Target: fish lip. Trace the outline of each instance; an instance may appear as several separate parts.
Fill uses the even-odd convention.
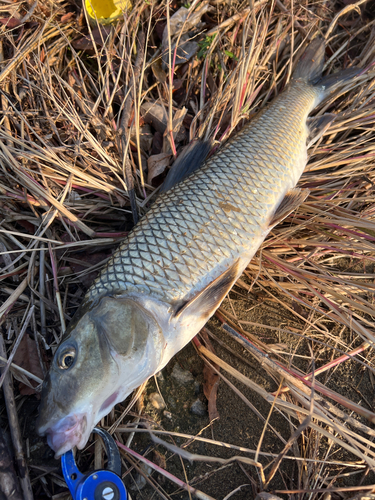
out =
[[[47,443],[55,453],[55,458],[59,458],[61,455],[77,446],[81,450],[86,444],[90,434],[90,428],[88,424],[88,419],[86,413],[80,414],[69,415],[48,428],[43,429],[39,429],[39,434],[47,436]]]

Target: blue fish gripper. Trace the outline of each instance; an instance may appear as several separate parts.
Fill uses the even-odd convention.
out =
[[[73,500],[127,500],[128,496],[125,487],[121,478],[121,460],[118,448],[112,436],[107,432],[100,428],[96,428],[92,430],[103,438],[103,441],[106,449],[108,460],[107,469],[94,471],[83,475],[78,469],[74,459],[73,453],[71,450],[62,455],[61,460],[62,469],[64,477],[73,498]]]

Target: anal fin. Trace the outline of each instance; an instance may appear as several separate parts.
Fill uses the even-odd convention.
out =
[[[207,319],[214,313],[234,284],[238,277],[240,259],[237,259],[234,264],[225,271],[217,278],[207,285],[204,289],[199,292],[191,299],[182,305],[180,305],[173,315],[177,318],[186,313],[190,316],[201,318],[207,317]]]
[[[307,119],[307,125],[309,133],[307,140],[307,149],[313,144],[320,138],[330,125],[335,119],[337,115],[330,113],[326,113],[321,116],[313,117]]]
[[[288,191],[270,221],[269,226],[270,230],[284,219],[300,205],[307,197],[310,191],[307,189],[293,188]]]

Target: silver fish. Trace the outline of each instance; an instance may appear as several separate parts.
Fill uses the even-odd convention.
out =
[[[88,292],[56,352],[49,372],[44,382],[37,430],[42,435],[47,434],[48,442],[58,456],[75,446],[83,449],[95,424],[136,388],[165,366],[171,358],[195,336],[213,314],[253,256],[272,227],[292,211],[307,196],[295,187],[307,163],[307,144],[319,136],[332,120],[333,114],[308,120],[309,113],[340,84],[353,76],[358,70],[348,70],[332,76],[321,78],[325,48],[322,40],[314,40],[298,63],[291,82],[266,110],[249,123],[217,153],[197,169],[194,162],[185,162],[181,175],[184,179],[163,193],[118,249]]]

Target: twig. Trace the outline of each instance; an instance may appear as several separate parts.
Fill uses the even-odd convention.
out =
[[[0,318],[5,314],[7,314],[16,302],[19,296],[23,293],[26,288],[28,284],[28,278],[26,277],[3,304],[0,308]]]
[[[168,122],[166,132],[169,136],[171,148],[175,159],[176,157],[176,149],[174,141],[173,132],[173,123],[172,113],[173,109],[172,104],[173,99],[172,98],[173,89],[174,63],[172,68],[172,44],[170,26],[170,0],[167,0],[167,7],[166,11],[167,15],[167,22],[168,44],[168,72],[169,76],[168,95]],[[177,51],[177,43],[174,52],[174,62]]]
[[[62,304],[61,297],[59,289],[58,280],[58,275],[55,257],[54,252],[50,243],[49,244],[49,253],[52,267],[53,275],[54,286],[56,298],[60,319],[62,331],[62,333],[64,333],[66,329],[65,319]]]
[[[239,13],[237,13],[228,19],[227,19],[215,27],[210,30],[206,33],[206,36],[210,36],[214,34],[219,32],[222,29],[230,27],[241,19],[245,18],[250,13],[251,9],[251,7],[249,7],[244,9]],[[267,3],[267,0],[258,0],[254,5],[254,10],[258,10],[258,8]]]
[[[293,385],[306,392],[302,385],[300,384],[301,382],[308,387],[312,389],[312,383],[294,370],[290,369],[279,362],[270,358],[268,354],[260,349],[256,346],[244,336],[228,325],[224,323],[222,326],[224,330],[230,334],[233,338],[247,349],[256,358],[260,361],[261,365],[269,367],[271,370],[292,383]],[[325,396],[332,399],[340,404],[364,417],[374,424],[375,420],[375,414],[356,403],[321,384],[317,382],[313,388]]]
[[[359,11],[360,14],[360,11],[359,6],[367,2],[369,0],[359,0],[359,1],[353,4],[346,5],[341,11],[337,13],[333,20],[331,22],[327,30],[325,35],[325,39],[328,40],[331,33],[336,25],[339,18],[343,15],[353,10]]]
[[[174,453],[189,461],[202,461],[210,463],[214,463],[227,464],[236,461],[241,462],[248,465],[251,465],[258,468],[260,472],[263,479],[264,480],[263,466],[259,461],[251,459],[250,458],[237,455],[226,459],[220,457],[214,456],[205,456],[193,453],[190,452],[175,445],[168,443],[154,435],[150,429],[150,434],[153,441],[157,444],[163,446],[173,453]]]
[[[314,393],[312,389],[312,392],[310,406],[310,412],[309,414],[300,425],[292,434],[284,448],[279,455],[273,465],[266,482],[264,486],[267,487],[274,476],[282,460],[292,445],[305,430],[309,427],[311,420],[313,416],[314,408]]]
[[[41,297],[45,297],[45,246],[43,243],[40,248],[39,261],[39,292]],[[46,335],[46,321],[45,308],[45,304],[43,300],[41,300],[40,303],[41,328],[41,333],[44,339]]]
[[[30,9],[23,17],[20,21],[20,23],[25,23],[30,19],[34,12],[34,11],[38,4],[38,0],[36,0],[32,5]]]
[[[30,372],[21,367],[14,363],[11,363],[10,367],[11,371],[13,370],[33,380],[39,384],[43,383],[43,380],[38,377]],[[4,365],[8,364],[7,363],[7,359],[6,359],[1,356],[0,357],[0,368],[4,362]]]
[[[183,489],[195,495],[198,499],[203,500],[215,500],[214,498],[195,488],[190,486],[173,475],[136,452],[129,448],[124,445],[118,441],[116,441],[117,446],[142,462],[146,464],[151,468],[164,476],[176,484]]]
[[[0,493],[5,494],[5,499],[18,500],[22,500],[22,494],[20,488],[19,482],[13,467],[12,459],[9,452],[9,449],[5,440],[5,436],[4,431],[0,428]]]
[[[300,24],[296,19],[292,18],[293,24],[297,30],[301,33],[303,37],[308,37],[308,35],[306,31]],[[291,14],[290,10],[285,7],[281,1],[282,0],[276,0],[276,4],[283,13],[291,15],[289,14]]]
[[[122,114],[120,127],[118,131],[121,143],[121,147],[125,169],[125,179],[132,211],[134,225],[138,222],[139,218],[137,208],[134,186],[134,182],[130,159],[129,158],[129,147],[130,135],[128,132],[128,127],[131,115],[132,106],[135,101],[137,83],[139,79],[144,57],[144,50],[145,36],[143,32],[140,32],[137,47],[138,52],[134,66],[133,74],[130,80],[127,95],[125,102],[124,109]],[[142,167],[140,164],[140,170]]]
[[[35,306],[32,306],[29,311],[27,316],[25,320],[20,333],[16,341],[8,360],[6,365],[2,370],[2,374],[0,378],[0,388],[1,388],[3,384],[13,359],[16,353],[18,347],[25,333],[32,315],[34,310]]]
[[[24,500],[33,500],[33,496],[26,459],[24,455],[21,435],[12,385],[10,374],[6,374],[4,379],[3,390],[12,439],[18,473],[24,498]],[[0,356],[6,359],[6,353],[5,344],[2,335],[0,331]]]
[[[195,441],[200,441],[211,445],[215,445],[226,448],[237,450],[241,452],[256,454],[257,450],[250,449],[220,441],[202,437],[198,435],[192,436],[188,434],[176,432],[153,429],[152,433],[168,436],[174,436],[186,439],[188,443]],[[303,457],[288,456],[288,455],[283,458],[295,461],[302,461],[343,466],[357,468],[355,467],[366,468],[366,465],[360,465],[354,462],[332,461],[322,460]],[[124,426],[120,426],[115,430],[119,433],[149,433],[149,429],[131,428]],[[268,452],[260,451],[259,455],[267,457],[277,458],[278,454]],[[108,431],[108,428],[104,429]]]
[[[308,374],[303,376],[303,379],[308,380],[314,375],[316,376],[319,374],[323,373],[328,370],[333,368],[338,365],[346,361],[354,358],[354,357],[370,347],[370,343],[364,343],[357,348],[335,359],[315,370],[315,373],[311,372]],[[280,392],[284,393],[290,390],[288,387],[284,386],[280,391]],[[273,394],[276,395],[276,393]]]

